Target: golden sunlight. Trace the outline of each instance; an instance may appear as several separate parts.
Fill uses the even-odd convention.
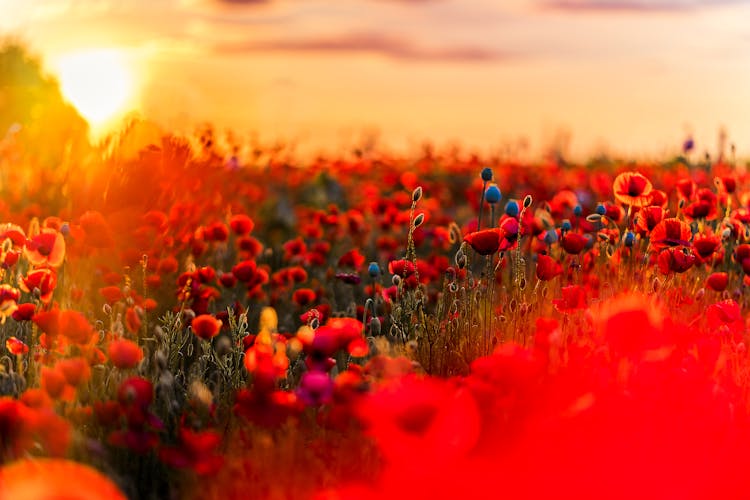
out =
[[[95,49],[71,53],[61,56],[54,65],[59,76],[62,93],[79,111],[92,126],[97,127],[125,112],[132,98],[134,85],[133,72],[121,51],[114,49]]]

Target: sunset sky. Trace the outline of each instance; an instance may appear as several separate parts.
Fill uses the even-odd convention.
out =
[[[245,135],[255,131],[264,139],[286,138],[299,141],[308,150],[355,144],[366,131],[378,130],[381,141],[397,149],[414,148],[427,138],[441,144],[454,140],[486,152],[527,144],[532,155],[570,135],[570,154],[582,158],[601,151],[617,154],[660,157],[676,153],[688,133],[695,137],[698,151],[716,153],[719,131],[723,126],[742,157],[750,154],[750,0],[249,0],[131,0],[127,2],[100,0],[0,0],[0,32],[18,36],[52,68],[68,55],[91,49],[108,49],[120,55],[132,74],[133,94],[127,105],[170,130],[186,132],[203,120]]]

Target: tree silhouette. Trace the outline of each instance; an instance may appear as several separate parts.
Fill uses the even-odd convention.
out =
[[[21,43],[14,41],[5,41],[0,48],[0,141],[13,143],[16,161],[33,159],[34,166],[54,168],[66,162],[77,161],[89,150],[88,133],[88,124],[71,105],[66,102],[61,94],[58,82],[52,77],[44,73],[40,61],[31,55]]]

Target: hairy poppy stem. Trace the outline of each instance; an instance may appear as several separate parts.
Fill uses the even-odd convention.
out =
[[[487,181],[483,181],[483,187],[481,193],[480,199],[478,219],[477,226],[477,230],[478,232],[481,228],[482,219],[483,211],[483,205],[485,196],[485,192],[487,187]]]

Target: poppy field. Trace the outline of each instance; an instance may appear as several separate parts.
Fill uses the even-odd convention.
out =
[[[750,184],[744,164],[732,160],[698,162],[684,156],[665,162],[517,163],[460,153],[423,152],[407,158],[369,151],[298,163],[273,148],[257,148],[241,158],[208,135],[192,140],[167,136],[134,149],[123,134],[76,161],[49,166],[9,137],[0,147],[0,498],[198,498],[589,498],[746,498],[746,455],[750,445],[750,360],[747,347],[750,268]]]

